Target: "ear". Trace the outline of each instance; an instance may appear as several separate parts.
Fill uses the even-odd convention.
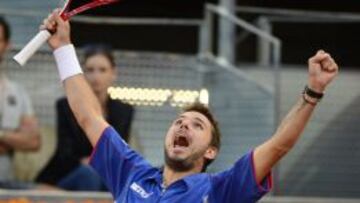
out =
[[[209,146],[204,155],[204,158],[208,159],[213,160],[215,159],[218,153],[218,149],[216,147],[212,146]]]

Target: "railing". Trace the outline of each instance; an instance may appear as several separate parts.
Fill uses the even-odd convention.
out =
[[[214,14],[218,15],[219,17],[224,18],[229,21],[251,33],[262,39],[266,40],[273,45],[273,51],[271,55],[272,62],[274,67],[279,67],[281,59],[281,40],[265,31],[262,30],[250,23],[230,13],[225,9],[221,7],[210,4],[206,4],[205,19],[202,26],[201,35],[200,56],[205,57],[214,57],[213,50],[213,45],[214,39],[213,35],[214,21]],[[225,58],[219,58],[218,61],[221,64],[227,64],[230,62]]]
[[[95,203],[99,202],[104,203],[108,203],[113,202],[111,195],[109,193],[93,192],[72,192],[44,191],[18,191],[4,190],[0,190],[0,202],[25,202],[29,203],[42,202],[52,202],[63,203],[67,202],[88,203],[90,202]],[[360,199],[352,199],[330,198],[298,197],[265,197],[258,202],[263,203],[358,203]]]
[[[206,4],[205,17],[201,30],[200,57],[204,58],[208,58],[216,62],[223,67],[237,75],[241,76],[242,78],[246,77],[239,69],[226,58],[222,57],[218,57],[214,55],[213,49],[214,49],[213,45],[214,39],[213,33],[214,23],[214,16],[216,15],[227,20],[249,32],[255,35],[262,40],[266,41],[268,43],[272,44],[271,52],[264,54],[270,58],[272,62],[273,71],[274,85],[273,92],[274,100],[274,116],[275,126],[277,126],[279,122],[280,96],[279,88],[280,84],[280,75],[281,51],[281,40],[265,31],[260,29],[252,24],[230,13],[225,9],[219,6],[211,4]],[[261,86],[263,88],[269,92],[269,87]]]
[[[342,12],[335,12],[313,11],[309,11],[289,9],[279,9],[258,7],[242,6],[241,6],[236,8],[236,12],[241,13],[251,14],[255,14],[271,16],[281,16],[287,18],[291,17],[301,19],[316,19],[320,21],[337,22],[359,22],[360,20],[360,16],[358,13]]]

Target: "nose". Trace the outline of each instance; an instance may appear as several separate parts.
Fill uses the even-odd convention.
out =
[[[189,128],[189,121],[185,120],[181,123],[180,128],[180,129],[184,129],[188,130]]]
[[[98,71],[94,71],[92,72],[87,74],[87,77],[93,82],[99,82],[100,79],[101,81],[101,75]]]
[[[101,76],[101,72],[99,70],[95,70],[93,73],[93,77],[97,79]]]

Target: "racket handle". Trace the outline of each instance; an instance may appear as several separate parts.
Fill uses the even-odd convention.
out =
[[[12,58],[22,66],[24,66],[28,60],[44,43],[50,38],[51,34],[48,30],[42,30],[17,54]]]

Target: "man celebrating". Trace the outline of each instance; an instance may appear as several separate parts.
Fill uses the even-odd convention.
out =
[[[169,202],[173,203],[182,202],[243,202],[257,202],[271,187],[270,175],[271,169],[294,145],[304,128],[317,104],[323,95],[324,90],[336,75],[339,68],[330,55],[323,51],[318,51],[315,56],[309,59],[309,72],[308,83],[299,100],[270,139],[241,158],[228,170],[215,174],[200,173],[213,161],[218,153],[220,145],[220,133],[217,125],[213,117],[206,107],[196,104],[185,109],[170,126],[165,138],[165,165],[162,171],[153,167],[143,158],[134,151],[119,137],[117,132],[106,122],[102,116],[101,108],[84,77],[77,59],[75,51],[70,39],[70,26],[59,17],[59,12],[55,10],[44,22],[42,29],[47,29],[55,32],[48,42],[54,52],[61,79],[63,82],[70,106],[78,122],[95,148],[91,160],[91,164],[104,180],[109,188],[116,202]]]

